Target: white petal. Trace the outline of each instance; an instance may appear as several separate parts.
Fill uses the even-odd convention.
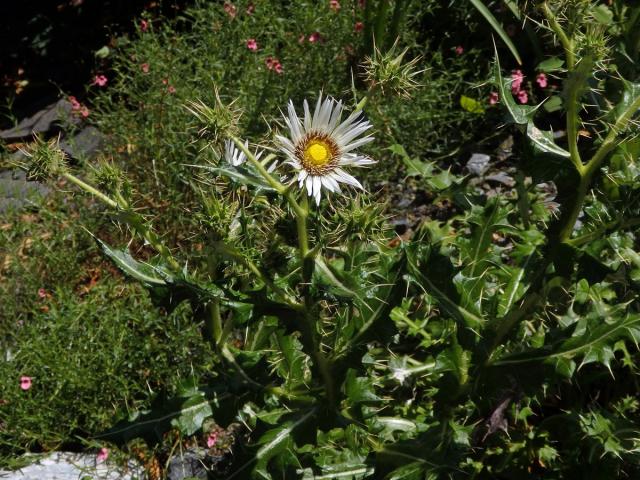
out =
[[[335,189],[330,177],[326,176],[322,176],[324,177],[321,177],[322,186],[326,188],[328,190],[335,193]]]
[[[334,108],[328,123],[328,127],[329,133],[333,132],[333,131],[340,120],[343,108],[342,101],[338,101]]]
[[[304,126],[305,132],[307,132],[311,130],[312,124],[312,118],[311,114],[309,110],[309,106],[307,100],[305,99],[303,103],[304,111]]]
[[[321,191],[319,188],[315,194],[315,197],[316,205],[319,205],[320,203],[321,195]]]
[[[305,170],[303,169],[299,171],[298,179],[300,188],[302,188],[303,183],[306,178],[307,178],[308,174],[309,173]]]
[[[341,168],[337,168],[333,173],[334,178],[339,181],[349,184],[358,188],[363,189],[362,185],[358,181],[356,178],[347,173],[343,170]]]
[[[370,136],[368,136],[357,140],[347,145],[342,146],[342,151],[344,152],[348,152],[357,148],[374,140],[374,137]]]
[[[302,137],[300,120],[296,112],[292,100],[289,101],[288,110],[289,118],[287,123],[290,129],[293,141],[296,142]],[[285,116],[285,122],[287,119]]]
[[[312,122],[312,129],[316,129],[318,125],[318,120],[320,116],[322,98],[321,94],[318,98],[314,112]]]
[[[322,178],[318,176],[314,176],[313,179],[313,193],[314,195],[318,195],[321,189],[322,184],[321,179]]]
[[[313,178],[312,176],[308,176],[306,179],[306,188],[308,192],[308,195],[311,196],[313,192]]]

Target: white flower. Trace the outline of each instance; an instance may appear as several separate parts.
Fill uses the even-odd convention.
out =
[[[288,115],[284,119],[290,131],[290,138],[276,136],[281,145],[281,149],[288,157],[287,163],[296,170],[300,188],[306,187],[309,196],[314,196],[316,203],[320,203],[321,191],[323,187],[332,192],[340,192],[339,183],[345,183],[362,189],[362,185],[342,168],[346,166],[361,166],[376,163],[371,159],[353,152],[357,148],[375,139],[370,135],[355,139],[371,128],[371,124],[361,118],[362,112],[357,110],[342,122],[340,122],[343,109],[343,103],[328,97],[323,100],[321,95],[318,99],[314,113],[311,115],[307,101],[303,102],[304,112],[304,119],[299,118],[291,101],[288,106]]]
[[[246,161],[246,157],[245,153],[237,148],[235,144],[232,140],[225,140],[225,158],[227,162],[234,166],[238,166],[242,164]],[[244,144],[247,149],[248,147],[248,140]]]

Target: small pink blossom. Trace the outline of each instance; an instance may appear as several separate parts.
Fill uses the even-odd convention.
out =
[[[364,8],[366,5],[366,0],[358,0],[358,4],[359,8]]]
[[[75,96],[70,96],[68,97],[70,104],[71,102],[71,107],[73,111],[77,111],[81,109],[81,105],[79,101],[77,100]]]
[[[536,77],[536,81],[539,87],[542,88],[546,88],[548,85],[548,81],[547,77],[545,73],[539,73]]]
[[[215,446],[217,442],[218,434],[217,432],[212,432],[207,438],[206,443],[208,448],[211,448]]]
[[[354,24],[354,28],[355,32],[359,33],[360,32],[364,29],[364,25],[363,22],[359,21]]]
[[[255,6],[253,3],[249,3],[246,9],[246,13],[249,15],[252,15],[255,11]]]
[[[272,70],[273,68],[274,62],[274,58],[270,56],[269,56],[265,59],[265,63],[268,70]]]
[[[93,85],[100,86],[98,87],[103,87],[107,84],[108,80],[106,76],[104,75],[96,75],[94,79]]]
[[[142,63],[140,67],[143,73],[145,73],[145,74],[149,72],[150,67],[148,63]]]
[[[90,110],[85,106],[83,106],[80,111],[80,115],[84,118],[86,118],[89,116],[90,112]]]
[[[229,2],[225,2],[224,7],[223,7],[225,11],[231,18],[235,18],[235,17],[237,13],[237,7],[231,3]]]
[[[104,448],[101,448],[96,456],[96,462],[99,463],[106,461],[109,456],[109,451],[107,448],[103,447]]]
[[[175,87],[171,85],[169,85],[167,89],[167,92],[170,94],[174,94],[176,91]]]
[[[526,104],[528,101],[528,94],[526,90],[521,90],[516,94],[518,101],[522,104]]]
[[[499,99],[499,96],[497,92],[491,92],[489,95],[488,102],[490,105],[494,105],[498,103]]]
[[[512,93],[517,94],[521,89],[522,84],[524,80],[524,76],[522,71],[518,69],[517,70],[513,70],[511,74],[511,87]]]
[[[45,289],[43,288],[39,288],[38,291],[38,297],[42,299],[46,298],[47,297],[47,293]]]
[[[309,35],[308,40],[311,43],[315,43],[321,40],[322,38],[319,32],[316,31]]]
[[[278,61],[277,60],[274,64],[273,68],[276,73],[278,74],[282,74],[283,72],[283,68],[280,62]]]
[[[149,24],[147,20],[143,19],[140,22],[140,29],[142,32],[146,32],[148,30]]]
[[[28,376],[21,376],[20,379],[20,388],[25,391],[29,390],[32,386],[32,378]]]
[[[161,81],[163,85],[168,85],[168,79],[164,78],[166,79],[162,79]]]
[[[338,0],[330,0],[329,3],[329,7],[335,12],[339,11],[341,7],[341,6]]]
[[[253,51],[257,51],[258,49],[258,45],[255,39],[251,38],[246,41],[246,45],[249,50]]]
[[[455,47],[455,51],[456,55],[462,55],[464,53],[464,49],[462,45],[461,47],[460,45]]]

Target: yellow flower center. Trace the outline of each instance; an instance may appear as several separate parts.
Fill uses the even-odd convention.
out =
[[[305,149],[304,154],[306,160],[312,164],[316,166],[322,166],[326,164],[330,161],[331,157],[331,152],[329,146],[324,141],[314,140],[309,143]]]

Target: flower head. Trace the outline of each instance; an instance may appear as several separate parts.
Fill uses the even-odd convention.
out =
[[[93,84],[94,85],[101,87],[105,86],[107,84],[108,80],[106,76],[104,75],[99,75],[95,76]]]
[[[29,390],[31,388],[32,384],[32,378],[28,376],[21,376],[20,379],[20,388],[25,391]]]
[[[237,7],[233,4],[229,2],[225,2],[223,7],[225,11],[231,18],[235,18],[235,17],[237,13]]]
[[[217,442],[218,437],[218,433],[217,432],[213,432],[207,437],[206,442],[208,448],[211,448],[215,446]]]
[[[150,68],[150,67],[148,63],[145,63],[141,64],[141,69],[143,73],[148,73]]]
[[[252,38],[246,41],[246,45],[249,50],[253,51],[257,51],[258,49],[258,45],[256,40]]]
[[[97,463],[101,463],[107,460],[107,459],[109,455],[109,451],[107,448],[103,447],[104,448],[101,448],[96,456],[96,459]]]
[[[488,102],[490,105],[494,105],[498,103],[499,99],[499,94],[496,92],[491,92],[489,95]]]
[[[167,89],[167,92],[170,94],[175,94],[176,90],[174,86],[173,85],[169,85]]]
[[[146,32],[148,30],[149,24],[147,20],[143,19],[140,22],[140,29],[142,32]]]
[[[513,71],[512,70],[511,79],[511,88],[513,93],[516,94],[521,90],[521,87],[524,80],[524,76],[522,71],[518,69]]]
[[[358,22],[355,22],[354,27],[355,32],[359,33],[360,32],[364,29],[364,23],[360,21],[356,21]]]
[[[322,187],[334,193],[340,191],[339,182],[362,188],[358,180],[346,172],[342,167],[369,165],[375,163],[371,158],[352,152],[357,148],[373,140],[371,134],[355,140],[371,128],[371,124],[361,118],[361,111],[356,111],[340,123],[343,107],[342,102],[329,97],[323,99],[320,95],[312,116],[306,99],[303,104],[305,117],[299,118],[291,101],[288,106],[288,114],[284,119],[290,131],[290,138],[277,135],[281,148],[287,157],[287,163],[297,171],[297,178],[300,188],[306,187],[309,196],[314,196],[317,205],[320,201]]]
[[[320,41],[321,40],[322,40],[321,34],[319,32],[315,31],[309,35],[308,40],[311,43],[315,43]]]
[[[545,73],[539,73],[536,77],[536,81],[539,87],[542,88],[546,88],[548,85],[548,81],[547,77]]]
[[[522,104],[526,104],[528,101],[528,94],[526,90],[521,90],[516,94],[518,101]]]
[[[225,160],[229,163],[234,166],[238,166],[242,164],[246,161],[246,157],[245,153],[237,148],[235,144],[232,140],[225,140]],[[248,141],[245,141],[245,147],[248,148]]]
[[[247,5],[246,12],[248,15],[252,15],[255,11],[255,5],[252,3],[250,3]]]
[[[462,55],[464,52],[464,47],[460,45],[459,45],[455,47],[455,51],[456,55]]]
[[[330,0],[329,3],[329,7],[335,12],[339,11],[341,7],[341,6],[338,0]]]

